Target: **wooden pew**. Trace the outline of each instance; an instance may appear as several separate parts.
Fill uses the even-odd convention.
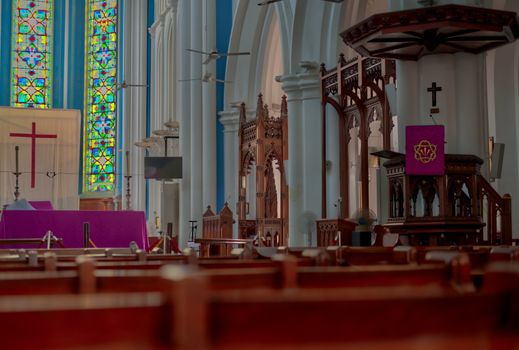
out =
[[[196,265],[209,282],[208,287],[211,291],[236,289],[331,288],[389,286],[419,286],[432,285],[455,292],[474,292],[474,287],[470,286],[464,271],[470,268],[461,263],[445,263],[433,265],[394,265],[351,267],[329,267],[309,266],[306,261],[291,256],[277,255],[270,261],[236,261],[226,265],[218,264],[218,268],[207,268],[202,264]],[[162,291],[164,287],[158,269],[146,270],[138,270],[116,269],[116,267],[127,267],[126,262],[115,265],[113,269],[99,268],[100,263],[86,256],[80,256],[75,270],[53,272],[5,273],[0,276],[0,295],[79,293],[108,292]]]
[[[413,247],[402,246],[398,247],[355,247],[344,246],[340,247],[328,247],[327,252],[333,256],[333,259],[337,265],[350,266],[356,266],[380,264],[407,264],[416,262],[416,249]]]
[[[320,290],[294,289],[278,291],[231,291],[207,293],[207,280],[203,275],[170,266],[162,272],[168,289],[163,293],[96,294],[73,296],[58,296],[8,297],[0,298],[0,328],[6,336],[2,337],[2,346],[7,349],[18,348],[59,349],[70,348],[93,349],[266,349],[368,349],[373,348],[396,349],[516,349],[519,345],[519,267],[509,264],[504,268],[489,269],[486,280],[494,282],[480,294],[454,295],[430,285],[419,289],[406,287]]]

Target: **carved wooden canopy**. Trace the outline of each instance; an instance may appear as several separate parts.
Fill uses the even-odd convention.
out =
[[[419,60],[423,55],[446,53],[467,52],[475,54],[483,52],[514,41],[519,37],[519,25],[516,13],[491,9],[458,5],[447,5],[376,14],[341,33],[344,42],[364,56],[383,58],[411,60]]]

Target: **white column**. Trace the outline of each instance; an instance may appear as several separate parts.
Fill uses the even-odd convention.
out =
[[[405,154],[405,127],[408,125],[415,125],[419,123],[418,116],[419,116],[418,99],[418,70],[417,63],[413,61],[406,61],[396,60],[397,91],[397,103],[398,123],[397,127],[398,137],[398,151]]]
[[[321,132],[320,81],[319,76],[316,71],[292,75],[288,75],[281,78],[283,89],[287,95],[289,124],[288,141],[287,177],[289,190],[289,246],[295,246],[316,245],[315,235],[316,227],[315,220],[321,217],[321,200],[322,196],[321,181]]]
[[[239,123],[239,110],[228,110],[220,112],[220,121],[224,127],[224,181],[225,200],[228,201],[230,207],[233,212],[235,220],[237,221],[237,209],[236,205],[238,202],[239,161],[239,143],[238,139]],[[237,222],[233,225],[233,237],[238,239],[238,225]]]
[[[320,79],[318,73],[312,74],[303,74],[300,84],[302,92],[302,115],[303,133],[302,137],[303,143],[303,186],[304,190],[303,195],[303,221],[305,226],[305,234],[308,244],[315,247],[317,243],[316,234],[316,220],[322,217],[321,213],[322,209],[322,188],[320,185],[322,182],[322,135],[322,131],[320,93]]]
[[[118,155],[119,163],[119,169],[127,169],[123,163],[123,156],[128,150],[130,155],[131,195],[131,205],[134,210],[145,210],[145,203],[146,189],[144,177],[143,160],[145,153],[143,149],[134,146],[134,142],[138,141],[146,136],[146,98],[147,88],[134,88],[132,89],[121,89],[119,97],[123,97],[123,111],[120,115],[123,123],[124,145],[122,153]],[[125,56],[124,65],[124,80],[145,85],[147,78],[147,69],[146,55],[141,53],[146,52],[147,28],[147,3],[140,1],[131,1],[124,7],[123,26],[125,37],[124,47],[123,51]],[[123,183],[122,208],[126,206],[125,197],[126,183]]]
[[[162,206],[163,210],[161,214],[161,225],[163,232],[167,232],[167,227],[168,223],[173,223],[173,235],[179,234],[178,230],[179,210],[179,200],[178,202],[179,194],[179,183],[164,183],[162,190],[163,194],[162,201],[163,201]]]
[[[197,220],[199,229],[201,226],[201,220],[203,212],[203,187],[202,176],[203,146],[202,117],[202,106],[204,102],[202,99],[202,83],[199,81],[191,81],[190,85],[191,101],[191,138],[190,142],[191,150],[191,220]],[[190,48],[198,50],[202,49],[202,38],[203,28],[202,17],[203,11],[202,0],[190,0],[191,8],[191,16],[190,29],[191,33]],[[200,54],[191,53],[191,78],[199,78],[203,76],[202,57]]]
[[[165,15],[162,13],[157,16],[155,21],[151,27],[150,32],[152,43],[152,49],[151,58],[152,62],[151,93],[151,131],[162,129],[163,100],[164,100],[163,86],[164,76],[165,75],[163,62],[164,54],[164,42],[163,37],[164,29]],[[151,236],[161,230],[161,227],[156,228],[156,222],[155,218],[158,217],[163,221],[161,217],[162,209],[162,199],[163,193],[162,182],[155,180],[150,180],[148,188],[149,213],[148,214],[148,232]],[[156,148],[158,152],[157,156],[162,155],[160,145]]]
[[[203,83],[202,88],[203,114],[202,121],[202,143],[203,147],[202,160],[202,168],[203,196],[202,203],[204,208],[209,205],[216,210],[216,119],[216,84],[210,83]],[[209,52],[213,50],[216,46],[215,37],[216,30],[215,21],[215,0],[204,0],[204,21],[206,30],[203,39],[203,45],[204,51]],[[215,75],[216,62],[214,61],[205,66],[206,71]]]
[[[484,104],[480,102],[484,92],[483,74],[484,70],[484,59],[479,55],[465,53],[455,54],[437,54],[424,56],[416,62],[406,62],[397,60],[397,90],[399,145],[399,151],[405,152],[405,126],[413,124],[429,125],[433,124],[444,125],[445,129],[446,142],[445,149],[447,153],[455,153],[474,154],[480,156],[484,155],[481,145],[485,140],[486,131],[484,125]],[[391,9],[397,10],[418,7],[417,1],[403,0],[398,1],[392,0]],[[436,106],[432,106],[432,93],[426,90],[434,83],[443,90],[436,92]],[[458,0],[457,4],[474,5],[474,0]],[[431,107],[439,108],[439,113],[430,115]],[[440,0],[439,4],[451,3],[453,1]]]
[[[190,236],[189,226],[189,220],[191,220],[191,159],[190,144],[191,136],[190,132],[191,128],[190,123],[191,116],[190,91],[188,82],[176,82],[177,89],[177,102],[176,109],[180,122],[180,153],[183,159],[183,177],[180,184],[179,245],[185,247]],[[179,3],[178,17],[178,25],[179,29],[176,34],[180,49],[176,53],[177,61],[175,66],[177,79],[190,79],[190,72],[191,58],[189,53],[184,49],[190,47],[190,1],[184,0]]]
[[[176,74],[175,70],[176,56],[176,50],[177,0],[169,0],[166,2],[164,35],[164,87],[163,111],[162,121],[178,120],[174,109],[176,100]],[[161,205],[162,209],[161,213],[162,221],[162,230],[166,232],[169,221],[173,224],[173,235],[179,234],[179,183],[165,185],[162,192],[163,196]],[[173,156],[179,156],[178,149],[176,154],[171,154],[172,150],[169,146],[168,155]],[[165,129],[164,124],[161,129]]]
[[[454,62],[454,55],[448,54],[423,56],[418,62],[419,83],[418,90],[419,112],[420,120],[419,124],[424,125],[431,125],[436,124],[445,126],[445,149],[446,153],[459,153],[457,135],[456,106],[458,102],[456,95],[456,70]],[[437,87],[441,87],[442,90],[436,93],[436,106],[441,112],[431,115],[430,110],[432,107],[432,93],[427,90],[432,87],[435,82]]]
[[[298,89],[297,82],[293,81],[287,76],[285,81],[283,81],[283,89],[287,95],[288,119],[288,124],[289,128],[288,135],[288,159],[286,166],[286,171],[288,187],[289,207],[289,220],[288,224],[289,246],[306,246],[307,242],[304,235],[304,226],[302,221],[303,207],[303,183],[301,174],[303,170],[302,124],[301,117],[302,110],[301,93]]]
[[[484,127],[485,123],[483,122],[484,114],[484,104],[482,101],[482,91],[484,91],[484,56],[465,53],[455,53],[456,83],[455,92],[457,101],[456,106],[457,137],[458,143],[457,153],[476,155],[484,159],[486,150],[484,141],[487,137],[487,133]]]
[[[339,116],[335,108],[328,104],[326,106],[326,151],[327,169],[326,173],[327,179],[326,183],[327,185],[327,217],[331,218],[338,217],[339,213],[338,200],[340,196],[340,167],[339,138]],[[344,198],[344,202],[348,199]]]
[[[500,194],[510,193],[512,197],[512,212],[513,228],[512,230],[514,238],[518,238],[519,228],[519,183],[517,180],[519,176],[519,105],[517,97],[519,94],[519,83],[517,76],[519,67],[517,58],[519,55],[519,42],[512,45],[506,45],[495,50],[495,66],[492,67],[494,76],[495,89],[493,92],[495,100],[495,109],[493,113],[495,116],[495,134],[496,142],[505,143],[505,149],[503,159],[501,178],[496,181],[497,185],[497,189]],[[510,73],[515,71],[514,76]]]
[[[163,89],[164,93],[163,106],[163,113],[162,117],[164,121],[172,120],[176,120],[175,110],[176,94],[175,95],[176,77],[175,67],[176,59],[176,51],[177,47],[176,43],[177,9],[177,4],[178,0],[168,0],[166,4],[164,39],[164,57],[163,61],[164,69],[164,80]]]

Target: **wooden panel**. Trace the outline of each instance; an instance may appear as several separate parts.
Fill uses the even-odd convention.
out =
[[[114,210],[114,203],[112,198],[80,198],[80,210],[92,210],[109,211]]]

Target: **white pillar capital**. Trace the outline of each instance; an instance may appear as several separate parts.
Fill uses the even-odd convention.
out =
[[[220,119],[219,117],[220,122],[224,127],[224,133],[236,132],[239,128],[239,114],[240,116],[239,110],[235,109],[231,110],[226,110],[219,112]]]
[[[176,12],[178,5],[178,0],[166,0],[166,8],[165,12]]]
[[[287,93],[288,101],[295,100],[320,99],[320,77],[318,72],[309,71],[311,72],[306,72],[281,76],[277,79],[282,83],[282,88],[285,93]]]

